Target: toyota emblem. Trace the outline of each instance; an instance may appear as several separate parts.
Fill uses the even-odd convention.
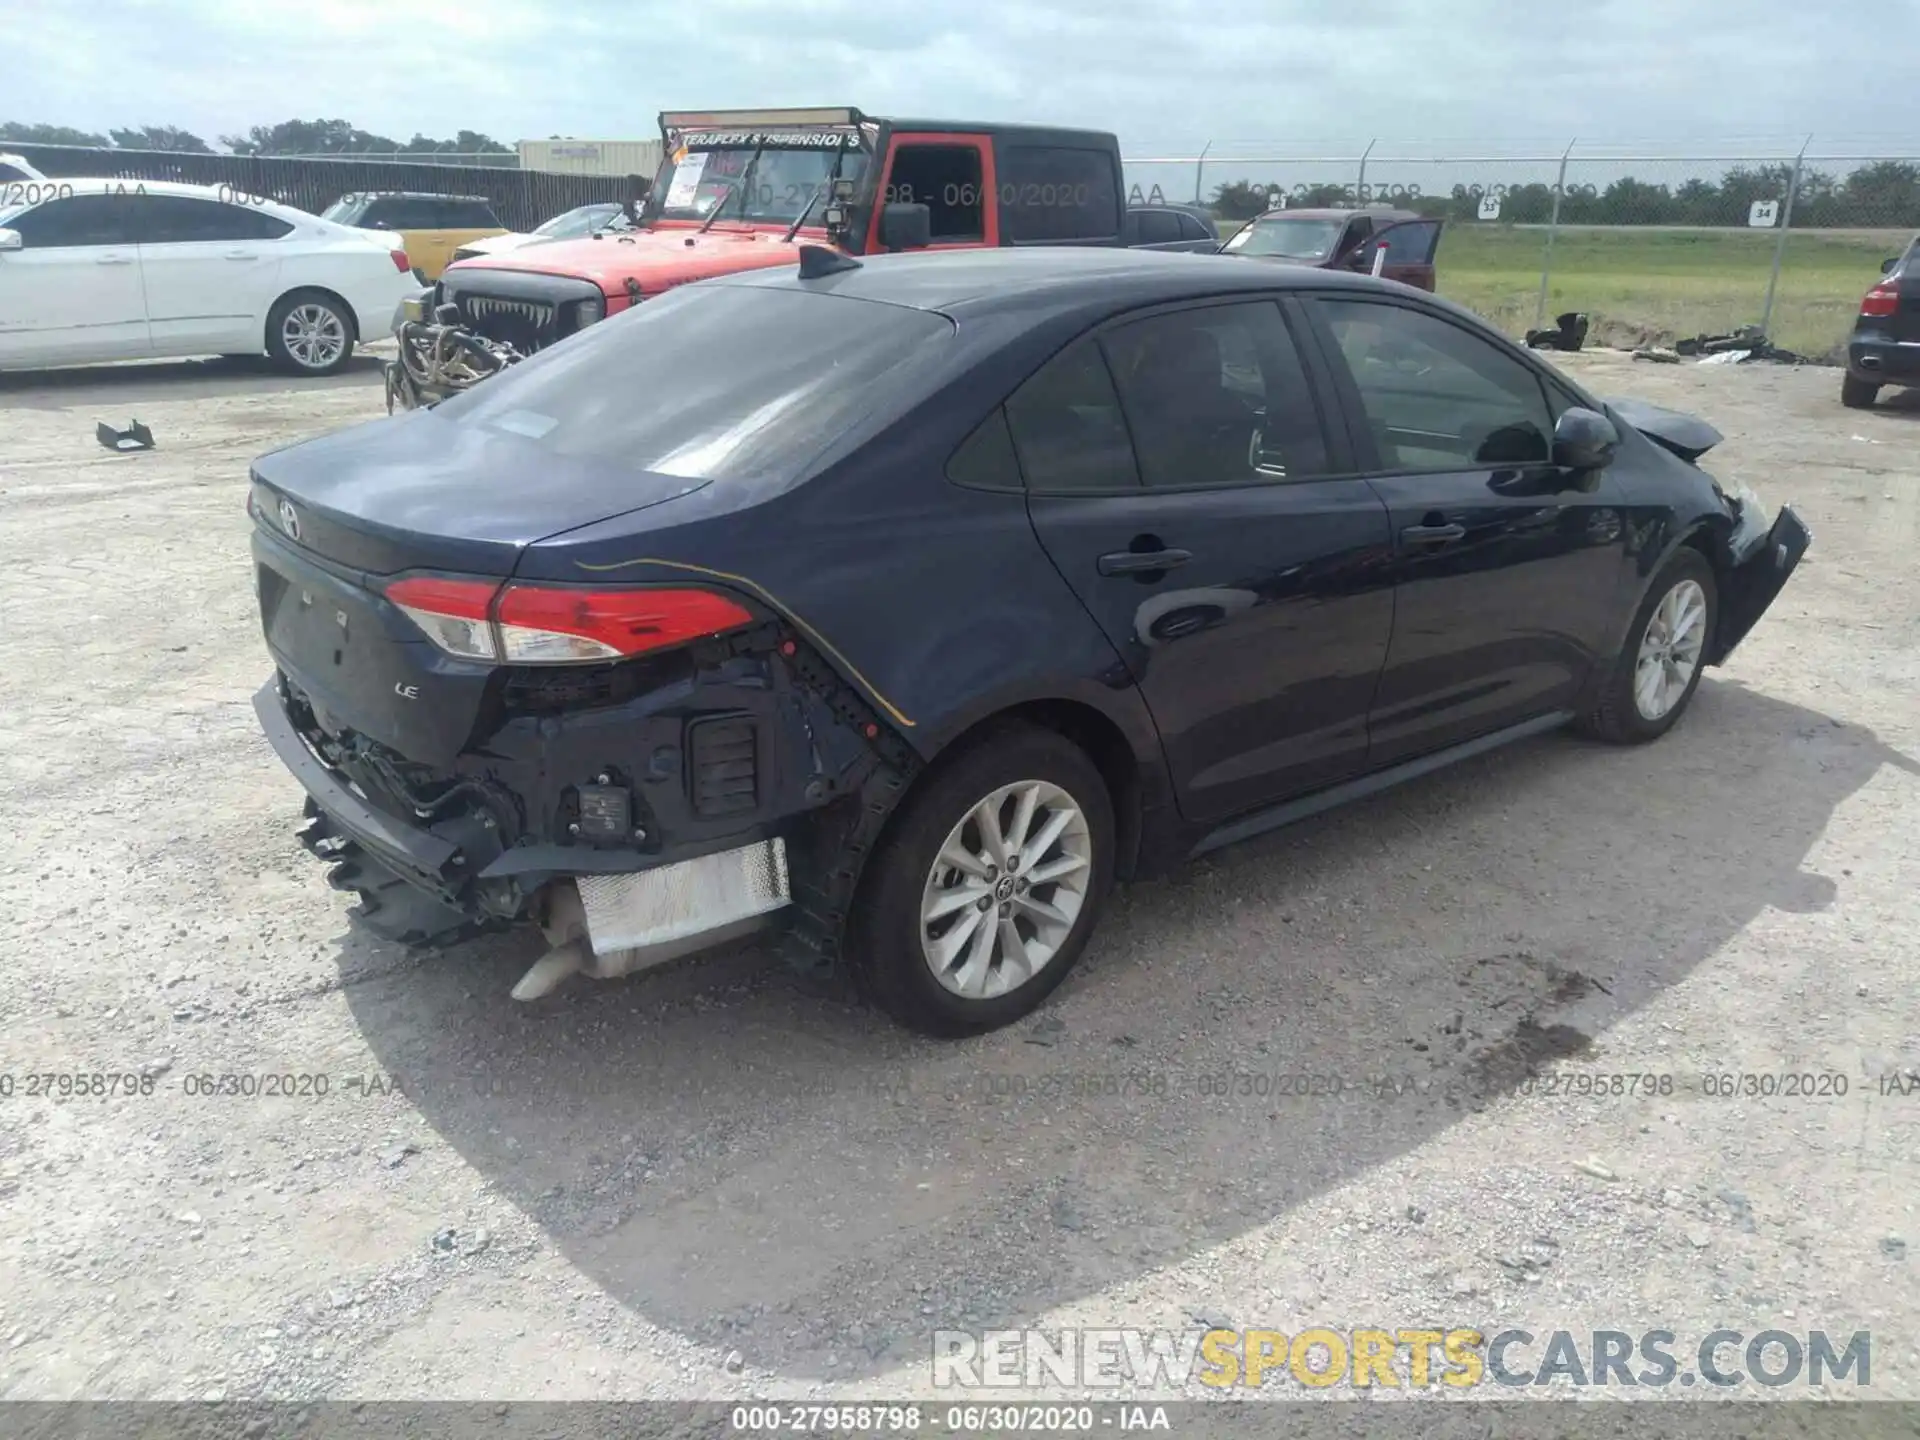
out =
[[[279,502],[278,515],[282,528],[289,537],[297,541],[300,536],[300,524],[297,512],[290,501],[283,499]]]

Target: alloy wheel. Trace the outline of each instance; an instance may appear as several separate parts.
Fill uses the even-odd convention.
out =
[[[337,314],[324,305],[310,302],[293,307],[282,322],[281,337],[287,351],[299,365],[308,369],[324,369],[337,361],[348,343],[345,324]]]
[[[1707,603],[1703,587],[1694,579],[1683,579],[1670,589],[1650,616],[1638,650],[1634,682],[1635,709],[1648,722],[1660,721],[1682,700],[1698,668],[1706,636]]]
[[[1055,959],[1073,931],[1093,875],[1091,831],[1082,808],[1066,790],[1047,781],[1025,780],[997,788],[977,802],[953,827],[935,858],[924,887],[920,914],[922,954],[936,979],[946,990],[969,1000],[994,999],[1024,985]]]

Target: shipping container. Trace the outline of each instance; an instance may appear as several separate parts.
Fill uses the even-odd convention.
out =
[[[528,170],[567,174],[618,176],[636,174],[651,180],[661,163],[661,141],[655,140],[588,140],[572,139],[520,140],[518,146],[521,168]]]

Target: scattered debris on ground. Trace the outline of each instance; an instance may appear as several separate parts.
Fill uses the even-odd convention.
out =
[[[1555,328],[1530,330],[1524,339],[1528,347],[1536,349],[1547,349],[1565,352],[1577,352],[1582,349],[1589,330],[1589,316],[1580,312],[1566,312],[1556,317]]]
[[[104,422],[97,423],[96,438],[103,447],[118,452],[152,449],[155,443],[151,430],[136,419],[132,419],[126,431],[119,431]]]

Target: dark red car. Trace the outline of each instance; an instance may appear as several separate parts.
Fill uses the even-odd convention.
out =
[[[1435,257],[1443,221],[1408,211],[1383,209],[1300,208],[1268,211],[1250,221],[1222,245],[1222,254],[1313,266],[1379,274],[1431,293],[1436,285]]]

